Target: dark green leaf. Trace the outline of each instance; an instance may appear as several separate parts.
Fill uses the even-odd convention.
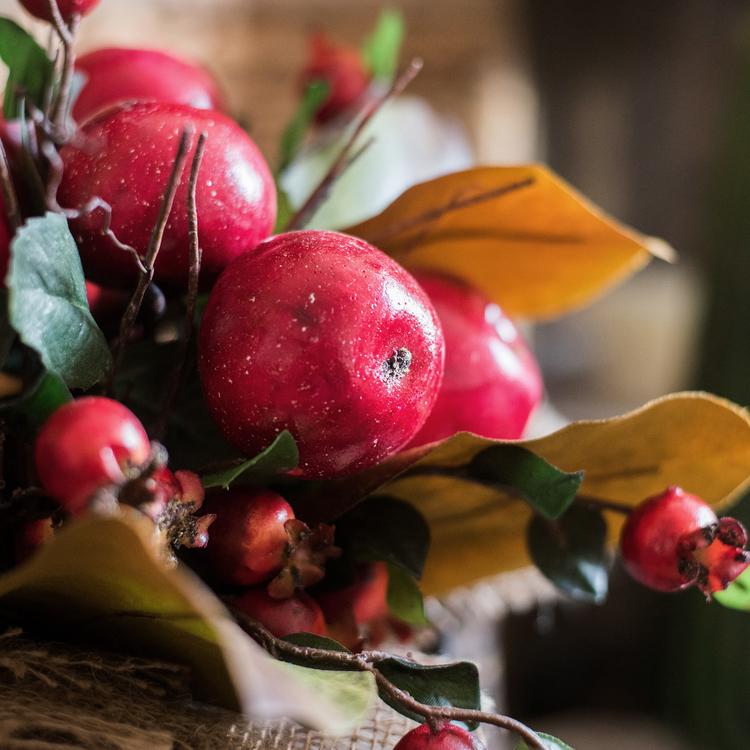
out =
[[[0,368],[5,364],[12,345],[16,336],[15,332],[10,324],[8,309],[8,298],[6,289],[0,289]]]
[[[404,23],[402,15],[399,11],[391,9],[382,10],[374,31],[364,44],[362,54],[365,65],[371,73],[374,79],[389,81],[393,78],[398,66],[399,56],[404,34]]]
[[[227,489],[240,478],[244,480],[253,479],[269,478],[276,474],[285,473],[297,467],[299,460],[299,455],[295,440],[289,431],[283,430],[277,437],[271,445],[255,457],[227,470],[207,475],[202,478],[204,488],[213,488],[220,487]]]
[[[64,217],[58,214],[48,213],[45,217],[31,219],[17,233],[11,245],[10,267],[6,282],[9,292],[9,320],[24,343],[38,353],[46,369],[62,378],[69,387],[87,388],[102,380],[111,366],[110,352],[105,339],[90,313],[86,297],[85,284],[77,248]]]
[[[424,625],[428,623],[424,610],[424,604],[422,594],[417,581],[401,566],[389,564],[388,569],[389,577],[388,582],[387,601],[390,613],[395,617],[409,624],[417,626]]]
[[[552,519],[560,517],[572,503],[582,483],[584,474],[582,471],[570,473],[564,472],[523,447],[512,445],[494,445],[483,450],[475,456],[463,472],[470,478],[483,483],[514,489],[539,513],[548,518]]]
[[[726,590],[717,592],[712,597],[723,606],[732,609],[746,611],[750,611],[750,567],[734,581],[730,584]]]
[[[277,194],[277,215],[274,229],[274,233],[280,233],[284,231],[293,215],[294,210],[288,194],[277,180],[276,186]]]
[[[538,733],[543,742],[548,750],[573,750],[572,747],[558,739],[550,735],[542,733]],[[514,750],[529,750],[527,744],[521,740]]]
[[[8,18],[0,18],[0,57],[8,69],[8,77],[5,89],[3,112],[6,119],[12,119],[19,116],[19,92],[24,93],[39,107],[43,107],[45,92],[53,76],[53,64],[42,47],[20,26]]]
[[[480,685],[476,666],[468,662],[458,662],[453,664],[430,666],[422,666],[406,660],[394,657],[379,663],[378,667],[383,675],[391,682],[414,697],[417,701],[434,706],[451,706],[470,709],[480,709]],[[419,715],[411,712],[391,699],[382,689],[379,694],[383,701],[400,713],[417,721],[424,720]],[[477,725],[470,723],[470,729]]]
[[[34,434],[56,409],[72,400],[72,396],[65,384],[59,377],[51,373],[40,370],[38,376],[31,381],[20,396],[0,402],[0,413],[6,414],[18,422],[17,427],[24,433]]]
[[[310,82],[303,93],[302,98],[295,113],[283,132],[281,140],[280,157],[278,173],[286,169],[296,156],[303,141],[305,134],[317,111],[326,98],[329,92],[329,84],[323,80]]]
[[[528,527],[528,543],[530,555],[540,571],[565,593],[576,599],[580,599],[600,604],[606,599],[608,591],[608,556],[606,547],[607,525],[600,511],[574,504],[560,519],[553,521],[535,515]]]
[[[295,645],[322,650],[346,653],[350,653],[349,650],[340,643],[330,638],[310,633],[296,633],[286,636],[283,640],[287,641]],[[301,658],[298,659],[288,655],[284,655],[283,660],[297,665],[315,667],[321,669],[327,669],[339,671],[349,669],[345,665],[325,666],[321,666],[321,663],[313,660]]]
[[[382,496],[368,498],[354,507],[336,521],[337,541],[349,551],[354,559],[361,561],[384,561],[402,567],[414,578],[421,578],[430,543],[429,527],[420,513],[410,504],[397,499]]]

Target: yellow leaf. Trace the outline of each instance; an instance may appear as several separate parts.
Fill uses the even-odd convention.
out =
[[[412,187],[376,217],[345,230],[376,245],[409,269],[430,269],[453,274],[478,287],[513,316],[535,319],[549,319],[584,305],[649,262],[653,253],[670,260],[673,252],[665,243],[642,236],[610,219],[545,167],[533,165],[516,167],[481,167],[444,176]]]
[[[336,701],[334,693],[324,694],[303,670],[294,671],[275,661],[239,628],[219,600],[198,578],[184,568],[170,570],[159,558],[153,535],[153,524],[132,512],[118,517],[89,517],[64,528],[27,563],[0,578],[0,601],[5,609],[44,623],[47,629],[142,654],[191,666],[193,677],[193,690],[195,698],[257,717],[290,717],[306,725],[336,734],[348,732],[362,719],[375,695],[374,684],[353,673],[328,673],[338,686],[345,684],[347,691],[338,691],[347,701]]]
[[[727,401],[702,393],[681,393],[661,398],[631,413],[610,419],[574,423],[544,438],[516,442],[564,471],[586,471],[579,495],[632,506],[674,483],[700,496],[720,511],[740,495],[750,482],[750,414]],[[465,467],[481,450],[498,443],[463,432],[427,450],[417,450],[395,456],[380,467],[373,476],[357,478],[358,486],[410,502],[427,518],[433,538],[422,584],[426,593],[439,594],[487,576],[530,564],[525,541],[526,526],[532,514],[528,505],[515,494],[448,473],[430,474],[429,468],[453,469]],[[622,513],[606,512],[611,540],[616,539],[624,519]]]

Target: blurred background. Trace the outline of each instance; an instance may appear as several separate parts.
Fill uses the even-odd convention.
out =
[[[382,113],[384,133],[399,131],[407,141],[381,141],[388,158],[376,158],[386,194],[366,196],[373,213],[409,183],[476,161],[502,163],[542,160],[607,211],[644,232],[665,238],[680,252],[680,264],[672,267],[658,262],[589,309],[535,329],[533,339],[544,370],[550,402],[567,418],[601,417],[620,413],[670,391],[701,386],[745,404],[750,402],[750,30],[750,5],[739,0],[631,0],[622,3],[592,0],[400,0],[407,28],[403,58],[419,55],[426,63],[400,110]],[[749,617],[705,604],[695,592],[676,598],[652,596],[616,575],[609,604],[594,609],[549,598],[505,619],[493,637],[504,653],[497,698],[502,706],[542,730],[564,737],[578,750],[720,750],[750,745]],[[279,134],[298,103],[298,75],[307,58],[309,32],[323,29],[337,41],[358,45],[373,27],[382,3],[370,0],[103,0],[102,9],[85,22],[81,36],[84,50],[104,44],[163,47],[206,64],[222,81],[233,109],[273,163],[278,155]],[[361,194],[353,182],[346,188],[352,220],[362,218]],[[17,13],[13,0],[0,0],[3,13]],[[303,165],[300,182],[315,165]]]

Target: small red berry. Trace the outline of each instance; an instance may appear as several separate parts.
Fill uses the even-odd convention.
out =
[[[123,105],[94,117],[82,128],[80,141],[61,150],[65,170],[58,195],[61,205],[82,210],[96,197],[112,206],[111,228],[120,241],[135,248],[140,255],[146,253],[173,164],[181,132],[187,127],[197,133],[206,132],[208,137],[199,175],[196,198],[202,254],[201,277],[204,284],[214,279],[230,261],[254,247],[272,231],[276,213],[276,193],[270,170],[253,141],[236,123],[220,113],[177,104],[143,103],[127,106]],[[103,233],[106,217],[100,208],[71,222],[87,277],[99,284],[114,288],[130,288],[138,274],[132,255],[118,247]],[[156,283],[179,288],[186,286],[189,269],[189,224],[187,207],[188,169],[184,170],[155,267]]]
[[[445,723],[435,733],[426,723],[411,730],[403,736],[395,746],[394,750],[484,750],[484,745],[480,740],[463,728],[451,723]]]
[[[149,459],[151,448],[147,434],[137,417],[120,403],[104,397],[87,397],[69,403],[56,410],[43,426],[36,440],[35,451],[36,468],[43,487],[60,503],[67,512],[74,515],[83,513],[92,494],[103,485],[122,482],[125,478],[124,469],[142,465]]]
[[[270,444],[282,429],[291,430],[300,451],[299,476],[321,478],[343,475],[374,465],[402,447],[423,424],[438,392],[443,369],[443,340],[438,319],[425,293],[400,265],[363,240],[334,232],[308,230],[279,235],[261,244],[254,252],[238,258],[220,278],[211,293],[202,322],[199,343],[200,373],[208,408],[226,438],[246,455],[254,455]]]
[[[277,638],[282,638],[295,633],[305,632],[325,636],[327,631],[322,611],[313,598],[303,592],[286,599],[274,599],[263,589],[249,589],[233,601],[233,607],[264,626]]]
[[[153,50],[122,48],[103,48],[82,56],[76,60],[76,70],[86,76],[86,81],[73,106],[73,116],[80,123],[113,104],[129,101],[146,101],[182,104],[201,109],[223,109],[223,99],[216,81],[206,70],[164,52]]]
[[[57,0],[57,4],[63,19],[67,21],[74,15],[87,15],[99,4],[100,0]],[[19,0],[27,11],[38,18],[52,22],[52,16],[49,5],[49,0]]]
[[[285,554],[289,539],[285,527],[286,522],[294,518],[293,508],[281,496],[269,490],[253,490],[234,489],[209,495],[204,506],[205,511],[217,516],[211,527],[209,540],[206,550],[211,569],[218,580],[226,584],[249,585],[267,581],[282,569],[285,563]]]
[[[680,591],[694,584],[707,596],[725,588],[750,565],[750,554],[744,548],[747,542],[747,535],[744,528],[738,521],[728,518],[718,519],[711,507],[700,498],[677,487],[670,487],[662,493],[643,502],[629,515],[621,536],[621,553],[625,567],[634,578],[648,587],[662,591]]]
[[[537,362],[515,325],[498,306],[487,299],[481,293],[457,279],[438,274],[419,271],[413,274],[428,295],[436,310],[444,332],[446,353],[444,377],[437,400],[426,422],[410,445],[422,445],[446,438],[460,431],[468,431],[485,437],[499,439],[517,439],[521,437],[531,414],[542,398],[543,383]]]
[[[310,59],[301,76],[302,89],[314,81],[323,81],[329,86],[328,95],[316,114],[316,121],[323,123],[330,120],[352,108],[361,98],[368,87],[369,77],[364,67],[360,54],[356,49],[336,44],[322,34],[314,34],[310,40]]]

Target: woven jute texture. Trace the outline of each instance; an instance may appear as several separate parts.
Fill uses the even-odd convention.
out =
[[[188,669],[152,660],[80,649],[63,644],[33,641],[16,629],[0,633],[0,750],[237,750],[390,750],[413,723],[379,703],[367,720],[350,736],[333,738],[303,728],[288,720],[263,723],[249,721],[234,713],[190,701]],[[501,678],[493,665],[500,663],[495,637],[481,637],[482,630],[492,635],[499,619],[511,612],[526,609],[550,598],[551,588],[536,573],[523,573],[500,577],[470,590],[456,592],[442,602],[429,601],[431,616],[444,631],[453,631],[451,653],[453,657],[471,658],[479,664],[485,687]]]

